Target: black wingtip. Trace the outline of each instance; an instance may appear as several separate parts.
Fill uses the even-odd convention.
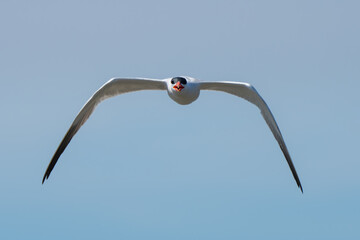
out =
[[[44,184],[45,180],[47,180],[49,177],[50,173],[47,171],[49,170],[47,170],[44,175],[43,179],[42,180],[42,184]]]
[[[300,183],[298,187],[300,188],[300,189],[303,195],[303,189],[301,184]]]
[[[46,174],[45,174],[42,181],[42,183],[43,185],[46,179]]]
[[[60,156],[63,152],[69,143],[80,127],[81,126],[80,124],[76,125],[73,124],[69,129],[52,158],[47,168],[42,181],[42,185],[44,183],[46,179],[48,179],[50,175]]]

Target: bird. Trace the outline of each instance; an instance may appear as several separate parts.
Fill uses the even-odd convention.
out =
[[[221,91],[244,99],[258,107],[264,119],[271,131],[282,151],[298,187],[303,193],[303,189],[299,178],[282,135],[273,115],[266,103],[257,91],[251,84],[243,82],[221,81],[201,81],[195,78],[186,76],[173,77],[162,79],[140,78],[113,78],[108,81],[95,92],[88,100],[78,113],[53,156],[43,176],[42,183],[48,178],[61,155],[74,136],[91,115],[99,103],[108,98],[130,92],[145,90],[166,90],[170,98],[180,105],[187,105],[197,100],[202,90],[206,90]]]

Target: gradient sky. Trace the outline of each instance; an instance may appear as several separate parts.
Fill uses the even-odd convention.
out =
[[[360,32],[360,1],[81,1],[18,1],[2,0],[0,4],[0,105],[1,109],[0,160],[0,239],[263,239],[360,239],[360,169],[359,148]],[[60,159],[48,181],[41,185],[44,172],[54,152],[82,105],[104,82],[113,77],[138,77],[163,78],[184,75],[208,81],[243,81],[253,84],[269,105],[280,127],[304,188],[304,195],[299,191],[280,149],[256,107],[241,99],[219,92],[203,92],[197,101],[187,106],[176,105],[164,92],[139,92],[119,96],[103,102],[77,134]]]

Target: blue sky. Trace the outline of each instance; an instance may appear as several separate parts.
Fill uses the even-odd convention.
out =
[[[0,2],[0,85],[2,92],[0,96],[1,115],[0,154],[0,239],[240,239],[360,239],[360,206],[360,163],[358,155],[360,114],[358,110],[360,82],[360,21],[358,1],[74,1],[5,1]],[[257,109],[245,101],[229,95],[213,92],[203,92],[197,101],[187,106],[176,105],[164,92],[137,92],[110,99],[102,103],[68,146],[47,182],[41,186],[42,176],[54,152],[80,108],[101,85],[112,77],[138,77],[163,78],[184,75],[208,81],[241,81],[253,84],[269,105],[280,127],[304,188],[304,195],[299,191],[279,147]]]

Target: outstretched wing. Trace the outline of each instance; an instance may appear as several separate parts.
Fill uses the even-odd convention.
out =
[[[294,177],[296,182],[298,186],[301,190],[303,192],[302,186],[287,148],[283,139],[282,135],[276,122],[269,108],[265,102],[262,98],[258,93],[254,87],[247,83],[237,82],[200,82],[200,89],[205,90],[209,90],[222,91],[242,98],[257,106],[261,111],[262,115],[277,141],[285,157]]]
[[[82,108],[76,117],[68,131],[57,149],[48,166],[43,178],[42,183],[49,177],[54,167],[60,156],[63,152],[73,137],[77,132],[80,128],[86,121],[92,113],[97,105],[102,101],[108,98],[121,94],[129,92],[144,90],[166,90],[166,82],[162,80],[151,79],[135,78],[115,78],[110,80],[94,93],[94,94],[86,103]]]

